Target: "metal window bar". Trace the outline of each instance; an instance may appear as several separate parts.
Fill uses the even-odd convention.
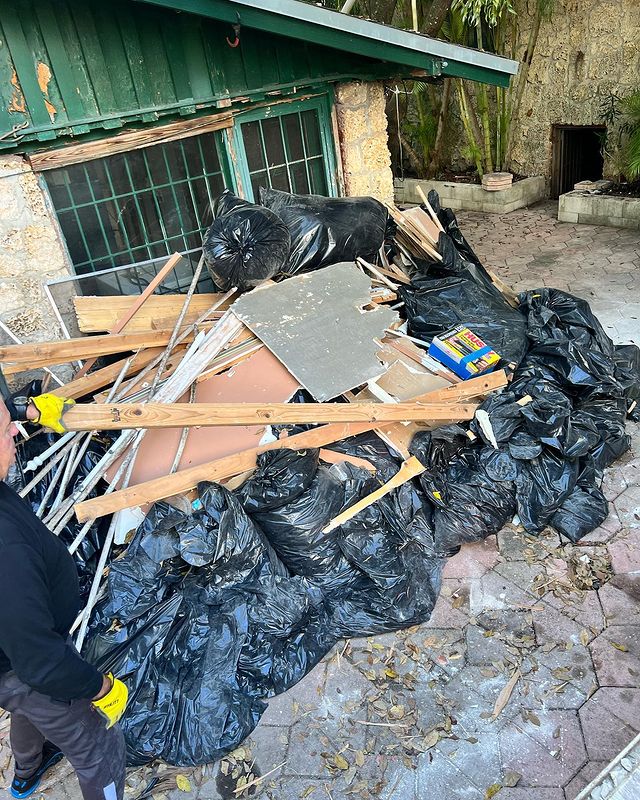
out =
[[[281,167],[285,167],[291,192],[295,191],[292,176],[292,167],[300,164],[304,165],[309,188],[309,192],[314,192],[314,184],[309,167],[310,161],[321,161],[326,170],[325,158],[323,153],[309,157],[305,131],[300,111],[278,116],[280,134],[283,145],[284,163],[270,163],[269,155],[264,135],[262,119],[257,120],[260,140],[260,145],[264,162],[264,167],[249,171],[250,178],[261,172],[265,172],[269,186],[272,187],[271,172]],[[303,158],[295,159],[290,157],[291,153],[287,135],[283,123],[284,117],[296,117],[300,133],[303,151]],[[318,128],[318,136],[321,136],[320,124],[317,110],[314,110],[315,123]]]
[[[193,136],[197,146],[196,164],[190,167],[182,140],[156,145],[120,155],[119,162],[122,172],[117,182],[109,157],[100,160],[104,176],[100,184],[93,181],[85,164],[52,171],[65,187],[67,198],[60,198],[60,191],[52,198],[58,214],[71,213],[77,229],[72,233],[86,253],[84,259],[75,259],[74,266],[77,274],[94,273],[104,266],[110,268],[127,262],[154,261],[163,250],[167,255],[176,250],[188,252],[193,249],[193,236],[202,234],[210,221],[209,210],[213,201],[211,181],[215,179],[225,186],[229,186],[229,178],[220,159],[219,137],[218,133]],[[164,212],[174,214],[180,232],[168,231],[160,203],[160,194],[167,189],[171,207]],[[167,176],[161,175],[159,182],[154,180],[147,151],[154,151],[160,162],[164,162]],[[79,180],[90,199],[76,202],[70,188],[71,175]],[[208,200],[206,207],[200,209],[194,181],[203,182]],[[140,189],[135,183],[132,159],[137,159],[136,166],[143,171],[147,185]],[[185,178],[174,179],[171,164],[174,159],[184,164]],[[113,214],[112,205],[118,214],[114,222],[117,231],[108,229],[108,221]],[[91,209],[98,219],[83,219],[82,209]],[[183,193],[190,198],[185,209],[180,197]],[[211,156],[207,162],[203,147],[211,148]],[[150,225],[155,225],[157,236],[150,233]],[[126,202],[133,204],[125,214]],[[204,200],[201,186],[198,193]],[[149,202],[153,210],[148,209]]]

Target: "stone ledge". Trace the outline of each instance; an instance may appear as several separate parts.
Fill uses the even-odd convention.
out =
[[[558,210],[558,221],[627,228],[640,230],[640,198],[618,197],[619,196],[589,194],[582,191],[573,191],[560,196]]]
[[[488,191],[478,184],[416,179],[394,179],[396,203],[421,203],[417,190],[419,185],[427,195],[429,190],[434,189],[438,192],[442,206],[456,210],[479,211],[490,213],[506,213],[530,205],[543,199],[546,195],[544,176],[534,176],[522,180],[505,189],[495,192]]]

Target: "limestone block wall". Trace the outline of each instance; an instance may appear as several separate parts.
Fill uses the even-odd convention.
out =
[[[384,87],[380,82],[350,82],[336,85],[335,105],[345,193],[351,196],[371,195],[381,200],[392,201],[394,189],[388,140]]]
[[[610,91],[622,95],[640,87],[640,2],[636,0],[556,0],[555,9],[552,19],[542,24],[522,103],[513,153],[513,170],[524,175],[542,174],[548,177],[551,169],[551,130],[553,124],[582,125],[602,125],[600,106]],[[519,43],[518,52],[522,52],[529,31],[523,21],[527,13],[527,0],[518,0],[516,5],[520,16],[523,41]],[[610,161],[605,161],[605,174],[612,174],[614,168]]]
[[[29,165],[22,157],[15,155],[0,156],[0,318],[14,334],[24,341],[36,341],[60,337],[62,333],[43,290],[43,284],[49,280],[70,275],[70,263],[53,213],[46,202],[44,193]],[[8,341],[4,333],[0,333],[3,341]]]

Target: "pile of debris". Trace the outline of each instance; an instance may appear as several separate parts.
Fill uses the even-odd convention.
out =
[[[130,687],[130,704],[123,722],[131,765],[159,757],[178,766],[211,762],[235,747],[255,728],[269,697],[285,690],[307,673],[339,639],[401,629],[428,620],[438,595],[443,564],[464,542],[482,540],[515,518],[533,535],[550,526],[573,542],[600,525],[609,511],[600,487],[604,468],[628,449],[626,418],[638,419],[640,352],[635,346],[614,346],[584,301],[547,287],[516,296],[481,264],[459,229],[455,216],[431,192],[422,207],[403,211],[368,198],[333,199],[291,196],[268,189],[257,206],[224,193],[204,240],[203,254],[187,296],[152,294],[180,259],[175,255],[140,297],[77,297],[75,303],[80,330],[95,335],[73,340],[0,348],[5,374],[82,359],[86,365],[56,394],[81,400],[63,417],[68,431],[60,439],[34,434],[20,446],[22,471],[16,480],[45,524],[67,541],[81,568],[87,606],[77,619],[77,644],[94,663],[119,675]],[[432,347],[435,340],[479,347],[445,367]],[[205,263],[221,292],[211,295],[194,293]],[[90,371],[95,359],[125,353],[129,356]]]

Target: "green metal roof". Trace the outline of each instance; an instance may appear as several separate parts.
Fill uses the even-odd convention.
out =
[[[394,64],[426,70],[430,74],[457,76],[501,86],[508,86],[510,77],[517,72],[518,62],[488,53],[452,44],[416,33],[402,30],[297,0],[202,0],[136,0],[248,27],[307,41]]]

